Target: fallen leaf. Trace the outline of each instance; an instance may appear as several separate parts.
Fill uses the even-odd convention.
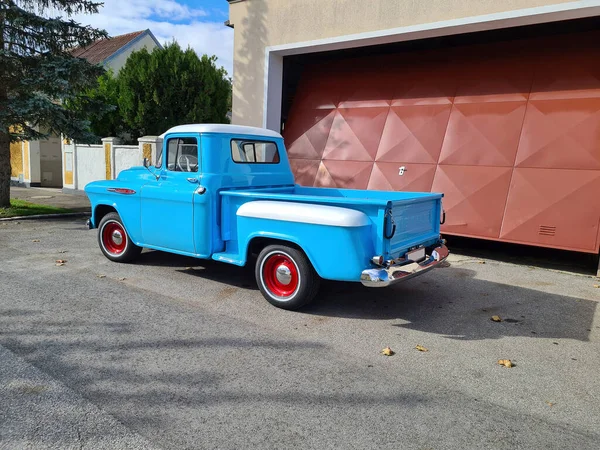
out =
[[[97,275],[98,278],[104,278],[107,276],[105,275]]]
[[[391,356],[395,354],[395,353],[390,347],[386,347],[381,352],[383,355],[387,356]]]
[[[62,254],[67,253],[67,250],[61,250],[56,253]]]
[[[502,322],[502,320],[500,316],[496,315],[495,315],[491,317],[491,320],[495,322]]]
[[[545,403],[550,407],[551,407],[555,404],[552,402],[546,401]]]
[[[486,264],[486,261],[478,261],[479,264]]]
[[[63,264],[67,262],[67,260],[57,259],[59,260],[54,261],[59,264]]]
[[[122,278],[118,278],[118,281],[124,281],[127,279],[124,277],[120,277]]]
[[[599,287],[600,289],[600,285],[599,284],[595,284],[594,286],[593,284],[593,287],[598,289]]]
[[[427,352],[428,350],[428,349],[419,344],[414,347],[419,351],[423,352]]]
[[[40,241],[39,239],[35,239],[31,241],[35,243],[37,242],[41,242]]]
[[[508,368],[512,368],[514,366],[511,360],[507,359],[500,359],[502,360],[498,360],[498,364]]]

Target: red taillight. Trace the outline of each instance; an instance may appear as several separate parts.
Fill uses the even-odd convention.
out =
[[[383,265],[384,260],[383,256],[375,256],[372,258],[372,262],[376,265],[380,265],[379,266]]]

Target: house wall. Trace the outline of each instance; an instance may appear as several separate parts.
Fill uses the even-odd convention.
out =
[[[566,0],[426,0],[371,0],[367,3],[363,0],[233,0],[230,4],[230,21],[234,26],[233,124],[263,126],[265,91],[265,48],[273,46],[305,42],[411,26],[497,14],[512,11],[561,4],[569,4],[576,8],[584,8],[598,2],[582,1],[574,2]],[[319,50],[316,44],[313,51]]]
[[[111,69],[116,73],[125,65],[126,61],[131,54],[135,51],[141,50],[142,48],[146,48],[150,52],[157,47],[156,43],[150,35],[146,34],[131,44],[125,47],[124,51],[112,56],[105,64],[106,67]]]
[[[11,174],[11,178],[17,180],[20,175],[23,175],[23,167],[22,142],[14,142],[10,144],[10,154]]]

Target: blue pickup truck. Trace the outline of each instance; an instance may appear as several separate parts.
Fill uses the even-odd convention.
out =
[[[144,165],[122,171],[115,180],[94,181],[84,186],[92,206],[92,216],[88,222],[89,228],[97,228],[100,249],[108,259],[118,262],[130,262],[147,248],[242,266],[255,261],[255,276],[260,291],[271,304],[284,309],[295,310],[309,303],[317,294],[321,279],[357,282],[370,287],[385,287],[424,273],[437,266],[448,257],[448,250],[440,235],[440,223],[443,219],[442,194],[397,192],[304,187],[295,184],[282,136],[275,132],[260,128],[212,124],[174,126],[163,135],[163,144],[154,166],[144,159]]]

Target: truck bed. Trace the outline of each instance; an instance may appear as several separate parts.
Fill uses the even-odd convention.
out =
[[[439,220],[441,216],[441,203],[443,195],[435,193],[374,191],[305,187],[293,185],[255,189],[224,190],[219,193],[223,196],[222,217],[224,240],[230,239],[231,218],[240,206],[248,201],[265,200],[306,203],[335,206],[357,210],[367,215],[372,223],[372,233],[376,250],[386,258],[394,259],[416,246],[433,244],[439,237]]]

